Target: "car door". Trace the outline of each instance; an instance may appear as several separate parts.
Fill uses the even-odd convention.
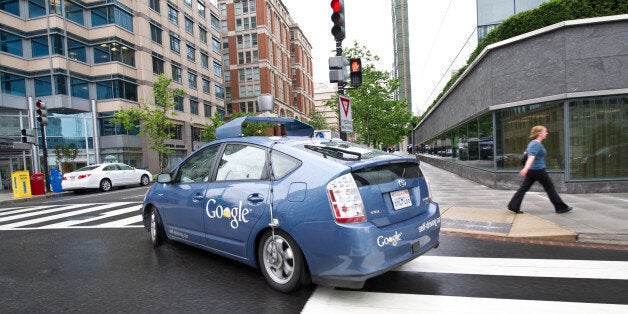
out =
[[[123,180],[125,185],[138,184],[139,184],[140,178],[138,174],[133,167],[129,166],[125,164],[118,164],[121,173],[121,177]]]
[[[103,178],[107,178],[111,181],[113,186],[119,186],[123,180],[121,177],[121,172],[119,169],[117,164],[112,164],[105,166],[102,171],[103,171]]]
[[[166,227],[166,231],[169,237],[192,242],[206,246],[206,240],[204,232],[204,219],[206,199],[205,198],[205,191],[207,190],[213,167],[220,145],[213,145],[202,149],[185,160],[178,168],[174,174],[173,182],[164,186],[163,195],[158,196],[160,197],[158,206]]]
[[[253,227],[268,208],[269,194],[269,182],[267,173],[266,154],[266,148],[249,144],[235,143],[227,143],[218,162],[214,181],[209,184],[206,193],[206,202],[204,220],[206,236],[209,245],[215,249],[229,254],[246,258],[246,244]]]

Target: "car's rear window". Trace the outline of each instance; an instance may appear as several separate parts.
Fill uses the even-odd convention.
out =
[[[346,161],[362,160],[384,155],[388,155],[388,153],[362,145],[348,142],[330,141],[323,141],[303,145],[303,148],[312,153],[317,153],[326,158],[331,158]]]
[[[409,179],[419,178],[423,176],[418,163],[405,162],[403,163],[393,163],[364,168],[351,172],[358,186],[363,186],[374,185],[391,182],[400,178]]]
[[[88,166],[81,168],[75,171],[78,171],[76,172],[81,171],[88,171],[93,170],[99,167],[101,165],[91,165],[89,166]]]

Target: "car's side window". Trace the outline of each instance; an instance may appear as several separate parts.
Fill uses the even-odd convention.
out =
[[[117,171],[118,169],[117,165],[111,164],[113,165],[109,165],[104,168],[103,167],[103,171]]]
[[[266,179],[266,150],[259,147],[242,144],[228,144],[225,149],[219,164],[217,172],[216,181],[247,180],[255,180]]]
[[[274,178],[272,179],[279,179],[283,177],[296,168],[302,164],[299,160],[279,152],[273,151],[271,154],[272,166]]]
[[[132,170],[134,169],[130,166],[126,165],[119,165],[120,170]]]
[[[208,147],[197,153],[180,166],[175,181],[176,182],[186,183],[191,182],[204,182],[210,179],[212,167],[220,146],[216,145],[214,146]]]

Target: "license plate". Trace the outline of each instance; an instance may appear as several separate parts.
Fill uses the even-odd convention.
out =
[[[409,194],[409,190],[405,189],[403,190],[402,190],[390,192],[390,194],[394,209],[397,210],[405,208],[411,206],[412,204]]]

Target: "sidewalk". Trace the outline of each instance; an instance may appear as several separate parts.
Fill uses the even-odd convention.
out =
[[[575,208],[570,212],[563,214],[556,214],[544,192],[527,192],[522,205],[523,214],[514,214],[506,209],[508,203],[515,191],[509,190],[495,190],[423,162],[420,167],[428,178],[434,200],[439,203],[442,216],[442,229],[444,233],[466,234],[472,236],[502,238],[519,240],[560,241],[570,243],[587,243],[625,246],[628,250],[628,193],[618,193],[560,194],[564,201]],[[10,191],[0,191],[0,209],[12,204],[25,199],[15,199]],[[49,194],[33,197],[48,198],[64,195],[68,192]],[[396,152],[397,155],[412,156],[403,152]]]
[[[439,203],[442,216],[442,230],[446,232],[459,233],[516,239],[604,244],[628,246],[628,193],[616,193],[560,194],[562,199],[574,208],[570,213],[556,214],[545,192],[527,192],[521,207],[523,214],[515,214],[507,210],[507,205],[515,190],[495,190],[431,165],[422,161],[421,168],[428,179],[434,200]]]

